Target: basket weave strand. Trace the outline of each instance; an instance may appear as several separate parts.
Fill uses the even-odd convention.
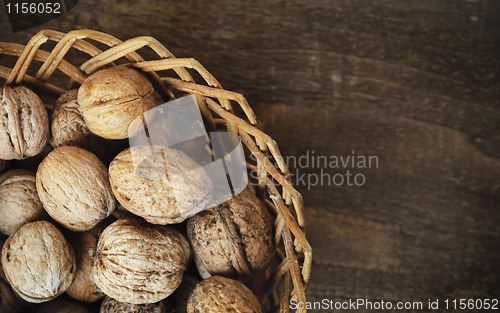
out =
[[[242,142],[254,156],[257,161],[256,165],[248,165],[252,169],[257,170],[258,188],[267,205],[276,215],[274,240],[277,247],[281,246],[277,253],[280,262],[277,268],[270,269],[267,282],[263,293],[271,308],[271,312],[289,312],[289,302],[291,298],[306,303],[305,288],[310,278],[312,261],[312,249],[306,238],[304,231],[303,199],[299,192],[292,186],[289,171],[276,142],[259,128],[258,121],[252,109],[243,95],[223,89],[220,82],[196,60],[191,58],[177,58],[166,48],[154,38],[143,36],[123,41],[105,33],[85,29],[64,33],[52,30],[43,30],[33,36],[25,46],[17,44],[0,42],[0,54],[17,57],[15,65],[11,68],[0,65],[0,76],[6,80],[5,85],[24,83],[56,97],[75,84],[81,84],[91,73],[105,66],[113,66],[115,61],[124,58],[128,60],[127,64],[148,74],[165,101],[174,98],[173,90],[196,95],[202,115],[208,122],[208,127],[214,129],[224,126],[231,132],[238,134]],[[90,57],[83,64],[76,66],[65,58],[71,49],[77,49]],[[158,59],[149,61],[145,61],[136,50],[149,46],[156,54]],[[69,78],[67,86],[58,86],[55,79],[50,80],[57,69]],[[49,40],[57,43],[50,53],[39,49]],[[244,113],[244,117],[236,116],[231,103],[237,104]],[[177,76],[160,76],[157,71],[172,70]],[[87,40],[92,40],[110,47],[103,51]],[[196,82],[188,71],[196,71],[204,82]],[[42,63],[34,76],[28,75],[28,69],[36,69],[34,65]],[[277,167],[270,161],[269,154],[276,163]],[[306,309],[298,309],[297,312],[306,312]]]

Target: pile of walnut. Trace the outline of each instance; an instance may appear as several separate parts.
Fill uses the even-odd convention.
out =
[[[273,239],[273,220],[266,207],[248,188],[231,200],[207,209],[207,202],[193,202],[193,197],[207,198],[210,193],[207,173],[201,172],[177,184],[163,178],[138,176],[132,157],[143,153],[143,146],[128,147],[129,127],[132,121],[157,105],[152,85],[144,75],[133,69],[121,66],[100,70],[85,80],[78,90],[71,90],[61,96],[49,115],[40,98],[31,90],[23,86],[6,86],[0,89],[0,233],[1,260],[0,273],[0,313],[35,312],[117,312],[262,312],[259,301],[248,287],[256,273],[267,268],[274,254]],[[165,149],[176,162],[176,167],[191,166],[196,162],[179,150]],[[152,158],[146,165],[154,169],[164,165],[161,158]],[[36,172],[25,169],[30,162],[36,162],[32,167]]]

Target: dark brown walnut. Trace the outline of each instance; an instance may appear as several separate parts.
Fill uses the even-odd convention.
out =
[[[104,229],[109,224],[106,220],[101,223],[89,231],[76,233],[71,240],[71,242],[74,248],[77,264],[77,269],[73,282],[66,292],[70,297],[76,300],[91,303],[96,301],[104,297],[104,294],[94,282],[93,273],[94,261],[99,237]]]
[[[219,276],[213,276],[200,282],[191,294],[188,301],[187,310],[188,313],[200,313],[198,312],[209,313],[231,312],[238,313],[263,313],[256,296],[244,285],[240,282],[227,278]]]
[[[16,313],[21,311],[29,304],[18,297],[8,284],[7,282],[0,278],[0,313]]]
[[[47,112],[41,100],[34,92],[23,86],[13,87],[6,86],[0,89],[0,148],[0,159],[10,160],[13,159],[22,159],[36,155],[42,151],[49,138],[49,122]]]
[[[36,181],[34,173],[23,169],[15,169],[7,172],[0,176],[0,232],[7,235],[11,235],[19,228],[26,223],[40,219],[45,216],[45,211],[39,198],[36,188]]]
[[[188,274],[185,274],[182,283],[172,295],[168,297],[169,302],[174,312],[179,313],[187,313],[187,306],[190,295],[200,281],[200,279],[196,277],[192,276]]]
[[[128,129],[133,121],[155,106],[153,94],[153,88],[151,84],[142,74],[135,70],[127,67],[120,66],[100,70],[94,73],[87,78],[80,87],[78,93],[78,102],[83,116],[89,129],[98,136],[109,139],[123,139],[133,135],[135,131]]]
[[[40,164],[36,176],[36,184],[39,195],[45,209],[52,218],[67,228],[74,231],[85,231],[91,229],[111,214],[115,206],[115,200],[110,187],[107,170],[103,163],[92,153],[81,148],[70,146],[62,146],[52,151]]]
[[[274,256],[273,235],[273,225],[272,218],[264,204],[248,188],[234,198],[216,207],[200,213],[188,220],[188,234],[198,265],[207,270],[210,274],[236,278],[245,280],[251,277],[253,273],[266,267]]]
[[[21,298],[29,302],[38,303],[50,301],[66,291],[74,279],[76,268],[75,256],[73,249],[68,243],[61,232],[53,225],[46,221],[36,221],[23,226],[7,239],[2,249],[2,265],[7,279],[12,287]]]
[[[162,301],[156,303],[146,304],[132,304],[118,301],[110,297],[106,297],[103,302],[100,309],[100,313],[168,313],[166,302]]]
[[[155,303],[164,299],[174,292],[180,284],[190,256],[190,247],[188,241],[176,230],[167,226],[156,226],[137,219],[123,218],[115,222],[106,228],[100,236],[97,248],[94,270],[94,278],[96,283],[105,294],[119,301],[135,304]]]
[[[35,313],[92,313],[90,311],[80,304],[63,299],[58,298],[41,306]]]
[[[136,146],[125,150],[119,153],[111,163],[109,169],[110,182],[114,194],[119,203],[127,210],[134,214],[142,217],[151,223],[164,225],[179,223],[203,210],[210,201],[212,186],[210,178],[204,168],[199,165],[184,153],[173,149],[161,149],[156,146]]]
[[[77,99],[78,89],[74,89],[68,91],[59,97],[56,103],[56,107],[52,114],[51,131],[52,136],[50,143],[55,148],[67,145],[72,146],[85,147],[92,138],[93,135],[88,128],[82,115],[79,109],[79,105]]]

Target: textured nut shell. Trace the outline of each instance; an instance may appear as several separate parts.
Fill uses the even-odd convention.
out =
[[[39,166],[36,177],[36,184],[39,195],[45,209],[52,218],[67,228],[74,231],[84,231],[92,228],[111,214],[115,206],[115,200],[110,188],[106,166],[93,154],[79,147],[63,146],[52,151],[42,162]]]
[[[10,237],[6,241],[2,250],[2,265],[9,283],[19,296],[28,302],[37,303],[49,301],[63,293],[70,285],[73,280],[76,267],[74,252],[60,231],[53,225],[45,220],[25,224]]]
[[[210,313],[230,312],[239,313],[262,313],[262,310],[257,299],[250,289],[241,283],[237,281],[219,276],[214,276],[200,282],[191,294],[188,302],[187,309],[187,313],[199,313],[197,312]]]
[[[175,313],[187,313],[187,306],[190,295],[200,281],[200,279],[196,277],[189,275],[184,275],[184,278],[181,284],[178,288],[172,295],[168,297],[169,302]]]
[[[26,302],[18,297],[6,282],[2,279],[0,279],[0,313],[15,313],[20,312],[23,308],[27,306]]]
[[[120,66],[99,70],[87,78],[80,87],[78,93],[78,101],[80,104],[80,109],[85,119],[88,128],[94,133],[102,137],[110,139],[123,139],[129,137],[129,126],[133,120],[140,116],[145,112],[155,107],[153,95],[153,88],[150,82],[141,74],[135,70],[125,67]]]
[[[106,297],[103,302],[100,309],[100,313],[167,313],[167,308],[166,303],[162,301],[157,303],[147,304],[132,304],[118,301],[110,297]]]
[[[96,283],[105,294],[119,301],[136,304],[155,303],[160,301],[167,297],[180,285],[190,254],[189,242],[176,230],[167,226],[154,226],[138,220],[129,218],[124,218],[115,222],[106,228],[101,235],[98,244],[94,270],[94,278]]]
[[[58,298],[57,299],[45,304],[38,309],[35,313],[92,313],[81,305],[77,303]]]
[[[136,146],[120,152],[111,163],[109,169],[110,182],[113,192],[117,199],[124,208],[134,214],[142,217],[151,223],[160,225],[179,223],[205,208],[210,200],[211,192],[211,182],[205,170],[185,154],[179,151],[165,148],[160,152],[151,153],[149,147],[143,146]],[[165,175],[164,160],[161,153],[165,153],[166,157],[175,167],[171,166],[167,169],[169,178],[176,177],[170,181]],[[131,156],[140,160],[147,158],[140,166],[140,176]],[[182,174],[189,171],[189,175]]]
[[[0,176],[0,232],[9,235],[13,234],[16,230],[26,223],[40,219],[45,215],[45,211],[39,198],[36,188],[35,174],[29,171],[20,169],[15,169],[7,172]]]
[[[22,159],[36,155],[43,150],[49,138],[49,123],[47,111],[39,97],[33,92],[24,86],[12,87],[6,86],[0,89],[0,148],[0,159]]]
[[[272,217],[264,205],[248,188],[234,198],[216,207],[201,213],[189,219],[188,224],[188,236],[197,259],[206,269],[210,274],[243,279],[248,279],[253,273],[266,267],[271,260],[274,253],[273,238],[273,230]]]
[[[0,240],[0,278],[6,281],[7,279],[3,270],[3,268],[1,260],[1,252],[4,244],[7,238],[8,237],[1,237]]]
[[[51,140],[51,144],[54,148],[67,145],[72,146],[84,147],[87,142],[92,138],[92,134],[88,128],[82,115],[79,109],[79,105],[77,101],[77,89],[73,89],[65,93],[58,98],[56,107],[52,114],[51,131],[52,136]]]
[[[75,276],[73,282],[66,292],[73,299],[89,303],[94,302],[104,297],[104,294],[94,282],[93,273],[94,262],[99,236],[108,224],[105,221],[90,230],[85,232],[76,233],[71,241],[75,250],[77,265]]]

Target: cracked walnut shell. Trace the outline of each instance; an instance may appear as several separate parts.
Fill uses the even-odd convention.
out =
[[[189,219],[187,228],[190,241],[199,267],[204,268],[212,275],[218,275],[246,280],[252,276],[255,272],[265,268],[270,262],[274,254],[272,217],[263,203],[247,188],[234,198],[216,207],[200,213]]]
[[[176,230],[167,226],[155,226],[139,220],[128,218],[122,218],[107,227],[100,236],[97,248],[94,270],[94,278],[96,283],[105,294],[119,301],[135,304],[155,303],[164,299],[176,290],[180,284],[190,256],[190,247],[188,241]]]
[[[120,152],[111,163],[109,169],[110,182],[114,194],[119,203],[127,210],[134,214],[142,217],[150,223],[163,225],[179,223],[191,216],[204,209],[210,200],[212,187],[210,178],[203,167],[199,166],[196,162],[182,152],[173,149],[144,146],[135,146]],[[139,165],[135,164],[138,160],[142,160]]]
[[[47,221],[39,221],[26,224],[9,237],[2,248],[2,265],[6,276],[11,286],[21,298],[29,302],[38,303],[49,301],[64,293],[73,281],[76,268],[74,252],[59,229]]]
[[[45,216],[45,211],[40,200],[36,189],[35,174],[27,170],[21,169],[15,169],[7,172],[0,176],[0,232],[7,235],[11,235],[25,223],[40,219]]]
[[[78,92],[78,102],[80,105],[80,109],[88,127],[93,133],[104,138],[111,139],[124,139],[134,134],[133,131],[129,131],[130,124],[136,119],[155,106],[155,102],[153,96],[153,87],[146,77],[134,69],[122,66],[103,69],[98,71],[89,76],[81,85]]]
[[[91,229],[100,222],[111,214],[115,206],[115,200],[110,187],[107,170],[103,163],[92,153],[80,148],[71,146],[62,146],[50,152],[46,158],[40,163],[36,176],[36,184],[39,195],[45,209],[52,218],[67,228],[74,231],[85,231]]]
[[[243,284],[237,281],[227,278],[219,276],[213,276],[200,282],[192,292],[188,301],[187,310],[188,313],[199,313],[197,312],[210,313],[231,312],[238,313],[263,313],[256,296]]]
[[[27,88],[22,86],[13,87],[5,86],[0,89],[0,147],[0,159],[10,160],[13,159],[24,159],[28,157],[34,156],[41,152],[45,146],[49,138],[49,122],[47,112],[40,98],[34,92]]]

